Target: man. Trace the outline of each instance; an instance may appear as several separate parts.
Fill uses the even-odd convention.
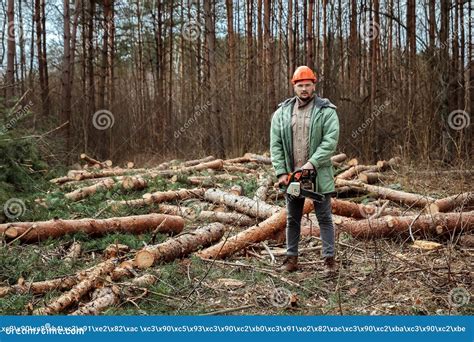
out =
[[[322,254],[328,273],[333,272],[336,268],[334,253],[334,230],[331,209],[331,196],[335,190],[333,170],[330,158],[335,152],[339,136],[339,121],[334,105],[327,99],[321,98],[315,95],[316,85],[316,76],[308,66],[300,66],[295,71],[291,81],[294,86],[295,97],[290,98],[280,104],[272,117],[270,137],[270,147],[272,163],[280,184],[288,185],[288,173],[300,169],[314,169],[318,172],[314,191],[324,194],[324,200],[318,203],[314,201],[315,210],[320,228],[322,243]],[[298,246],[300,238],[300,227],[304,203],[304,199],[287,195],[286,199],[287,213],[286,239],[287,249],[286,257],[283,263],[282,269],[292,273],[298,269]]]

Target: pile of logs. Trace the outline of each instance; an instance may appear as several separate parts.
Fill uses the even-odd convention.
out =
[[[283,241],[286,222],[286,212],[283,195],[274,187],[275,176],[268,156],[247,153],[243,157],[225,160],[209,157],[184,162],[170,161],[151,168],[135,168],[131,162],[124,167],[113,167],[110,161],[100,162],[84,154],[80,157],[86,164],[79,170],[72,170],[66,176],[50,180],[63,190],[67,201],[87,201],[88,197],[105,190],[111,190],[133,194],[134,191],[148,189],[153,178],[165,178],[171,185],[178,182],[189,187],[177,190],[152,191],[137,198],[123,201],[110,200],[107,205],[113,212],[120,208],[136,207],[149,208],[149,214],[101,219],[88,218],[72,220],[57,219],[40,222],[12,222],[0,225],[0,236],[8,243],[15,241],[31,243],[81,231],[92,236],[116,232],[135,234],[146,232],[170,234],[171,238],[160,244],[148,245],[140,250],[132,251],[125,245],[112,245],[103,252],[104,260],[95,266],[67,277],[37,282],[20,281],[15,285],[0,287],[0,297],[15,293],[44,294],[54,289],[64,291],[62,295],[41,307],[31,309],[32,313],[44,315],[68,312],[73,315],[96,314],[120,301],[121,292],[114,283],[129,278],[128,286],[145,287],[154,283],[158,277],[148,273],[138,274],[155,265],[166,263],[192,254],[203,259],[217,259],[226,258],[254,244],[270,240]],[[440,198],[393,189],[382,184],[400,164],[399,158],[378,162],[374,165],[360,165],[357,159],[347,160],[346,154],[338,154],[331,158],[336,171],[335,179],[337,196],[332,199],[333,219],[337,234],[344,233],[356,238],[370,239],[396,236],[417,237],[442,237],[462,234],[469,237],[474,227],[474,192],[468,192]],[[302,235],[320,235],[312,201],[307,199],[303,209],[305,216],[302,223]],[[237,180],[250,180],[254,178],[258,186],[252,197],[246,196],[241,186],[228,186]],[[80,246],[73,245],[65,260],[73,260],[80,255]],[[362,195],[373,200],[364,204],[347,198],[353,194]],[[88,303],[78,305],[89,294]]]

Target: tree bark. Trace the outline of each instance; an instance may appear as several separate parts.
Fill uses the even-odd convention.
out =
[[[262,219],[265,219],[280,211],[283,208],[276,206],[274,206],[258,200],[254,200],[244,196],[239,196],[233,195],[215,188],[207,189],[204,195],[204,199],[211,202],[220,204],[224,204],[229,207],[235,210],[244,214]]]
[[[7,101],[12,101],[15,93],[15,60],[16,52],[15,29],[14,8],[15,0],[8,0],[7,15],[7,22],[8,20],[7,29],[7,59],[6,82],[6,93]]]
[[[82,199],[90,196],[100,191],[113,188],[115,184],[114,180],[110,178],[103,180],[98,183],[88,186],[80,188],[69,193],[65,194],[65,199],[66,198],[71,201],[78,201]]]
[[[417,216],[400,216],[396,217],[388,216],[373,220],[369,219],[344,223],[338,226],[343,230],[358,238],[377,238],[388,237],[396,235],[401,235],[405,236],[409,234],[410,226],[413,234],[426,235],[438,235],[447,233],[464,232],[468,232],[474,230],[474,211],[469,212],[455,213],[441,213]]]
[[[154,214],[142,215],[104,219],[93,219],[65,220],[57,219],[48,221],[34,222],[19,222],[4,224],[0,224],[0,234],[4,234],[8,238],[18,238],[24,242],[31,242],[43,240],[50,237],[55,238],[69,234],[80,232],[93,235],[102,235],[108,233],[120,231],[134,234],[138,234],[155,229],[158,226],[160,226],[160,232],[173,234],[181,232],[184,227],[184,221],[181,217],[168,215]]]
[[[436,200],[431,204],[429,206],[428,212],[430,213],[447,212],[455,209],[461,207],[469,207],[474,205],[474,192],[468,192],[454,195],[444,198]]]
[[[194,252],[200,248],[208,246],[220,240],[224,234],[225,230],[223,225],[219,223],[214,223],[209,225],[199,228],[194,231],[168,240],[160,244],[145,247],[137,253],[134,260],[134,264],[141,268],[145,268],[150,267],[154,264],[159,263],[169,262],[178,258],[186,256]]]
[[[286,227],[287,214],[286,209],[281,209],[281,211],[274,214],[264,221],[215,245],[203,250],[197,254],[199,257],[207,259],[218,259],[225,258],[253,244],[266,240],[278,232]],[[314,209],[312,201],[306,199],[303,210],[303,214],[306,214],[310,212]]]
[[[103,281],[102,278],[106,275],[114,270],[116,261],[115,259],[109,259],[99,264],[90,271],[86,277],[77,284],[70,290],[53,300],[43,308],[40,308],[33,311],[33,315],[50,315],[59,313],[66,309],[75,303],[79,302],[81,298],[93,288],[98,286]]]
[[[356,181],[349,181],[340,179],[336,179],[336,184],[339,186],[348,186],[355,189],[360,190],[364,190],[375,194],[380,198],[388,199],[392,201],[402,203],[406,205],[420,207],[425,207],[429,204],[435,200],[431,197],[417,194],[409,193],[397,190],[366,184]]]

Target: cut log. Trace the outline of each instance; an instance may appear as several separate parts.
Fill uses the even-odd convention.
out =
[[[467,192],[459,194],[436,200],[430,204],[427,210],[429,213],[446,212],[453,210],[460,207],[469,207],[474,205],[474,192]]]
[[[73,201],[77,201],[94,194],[99,191],[100,191],[113,188],[115,182],[113,179],[109,178],[101,181],[93,185],[83,187],[69,193],[65,194],[65,197],[69,200]]]
[[[254,162],[270,165],[272,164],[271,159],[272,158],[262,155],[260,155],[252,153],[245,153],[244,156],[245,158],[249,158],[250,159]]]
[[[147,205],[146,201],[142,198],[140,199],[127,200],[117,201],[111,200],[107,201],[108,207],[109,205],[111,209],[114,213],[115,212],[119,211],[121,208],[126,207],[142,207]]]
[[[428,196],[410,193],[378,186],[366,184],[361,182],[355,181],[349,181],[341,179],[336,179],[336,184],[340,186],[349,186],[354,189],[363,190],[372,193],[376,195],[380,198],[388,199],[392,201],[405,204],[411,206],[421,207],[423,208],[432,202],[434,202],[434,199]]]
[[[215,188],[212,188],[207,190],[204,194],[204,199],[211,202],[219,204],[224,204],[229,207],[237,211],[245,214],[251,216],[263,219],[267,218],[281,210],[281,207],[270,205],[265,202],[251,199],[247,197],[241,196],[236,196]]]
[[[192,207],[161,204],[158,207],[158,212],[165,214],[177,215],[189,220],[198,221],[208,221],[219,222],[233,225],[246,226],[254,224],[256,220],[244,214],[232,212],[224,212],[216,211],[202,210],[197,203],[192,205]]]
[[[251,153],[247,153],[242,157],[241,157],[230,159],[225,160],[226,163],[247,163],[254,162],[264,164],[271,165],[271,158],[264,156]]]
[[[428,235],[437,235],[447,233],[453,233],[454,231],[463,232],[468,232],[474,230],[474,211],[469,212],[455,213],[438,213],[433,215],[409,216],[401,216],[397,217],[387,216],[378,219],[372,220],[367,219],[340,224],[340,228],[355,237],[360,238],[375,238],[388,237],[396,235],[408,235],[410,224],[413,234]]]
[[[147,181],[141,177],[139,176],[127,176],[123,178],[119,183],[124,190],[141,190],[147,187]]]
[[[231,172],[238,172],[247,174],[252,173],[252,174],[257,173],[257,171],[249,168],[247,167],[238,166],[231,164],[224,164],[224,168],[223,166],[224,171]]]
[[[245,214],[230,212],[203,211],[202,211],[197,215],[196,219],[217,222],[219,222],[236,226],[247,226],[251,225],[255,223],[255,219],[253,219]]]
[[[358,160],[357,158],[354,158],[350,159],[347,163],[347,165],[353,167],[351,166],[355,166],[359,164]]]
[[[366,171],[364,172],[363,172],[358,175],[358,179],[362,182],[368,184],[373,184],[378,182],[384,179],[385,177],[382,173],[378,172],[374,172]]]
[[[0,287],[0,299],[8,294],[23,294],[27,293],[36,294],[43,294],[55,290],[64,290],[69,289],[75,285],[80,281],[86,277],[88,269],[85,271],[79,271],[76,275],[58,278],[49,280],[34,282],[27,282],[20,284],[9,286]]]
[[[343,153],[342,153],[335,155],[330,158],[332,163],[334,164],[338,164],[341,163],[347,159],[347,155]]]
[[[184,166],[182,167],[187,167],[196,165],[201,164],[203,163],[212,161],[216,159],[214,156],[210,156],[200,159],[185,161],[182,165]]]
[[[380,167],[376,165],[356,165],[351,167],[345,171],[341,173],[336,176],[337,179],[350,179],[356,176],[357,176],[363,172],[376,172],[381,170],[381,167]]]
[[[253,198],[255,200],[265,201],[267,197],[267,193],[269,189],[273,184],[273,180],[272,176],[263,174],[261,174],[259,178],[258,185],[258,187]]]
[[[20,241],[27,242],[38,241],[46,239],[50,237],[55,238],[69,234],[80,232],[92,235],[101,235],[113,232],[124,232],[138,234],[155,229],[158,226],[165,220],[165,224],[161,225],[161,232],[174,234],[182,231],[184,227],[184,222],[183,218],[176,216],[157,214],[149,214],[147,215],[142,215],[104,219],[93,219],[65,220],[57,219],[48,221],[32,222],[17,222],[0,225],[0,234],[8,230],[15,230],[17,236],[21,236]]]
[[[332,213],[338,215],[348,217],[352,217],[358,219],[363,218],[367,218],[377,213],[380,209],[378,206],[370,205],[360,204],[348,201],[332,198]],[[402,215],[402,211],[396,208],[386,208],[379,214],[384,216],[388,215],[397,216]]]
[[[72,245],[70,247],[64,259],[64,260],[66,263],[70,263],[74,262],[80,257],[82,250],[81,244],[79,242],[75,241],[74,241]]]
[[[243,187],[240,185],[233,185],[229,191],[229,193],[230,193],[237,196],[242,196],[243,194]]]
[[[149,194],[142,195],[146,204],[166,202],[176,200],[183,200],[191,198],[199,198],[203,196],[206,190],[202,188],[196,188],[194,189],[183,189],[175,191],[173,190],[162,192],[156,192]]]
[[[83,153],[80,156],[80,158],[86,162],[91,165],[98,165],[102,168],[107,168],[110,166],[105,162],[101,162],[95,159],[88,156],[87,154]]]
[[[159,167],[151,169],[142,168],[140,169],[120,169],[120,168],[109,170],[103,170],[99,172],[77,171],[72,174],[70,174],[66,177],[62,177],[51,180],[52,183],[61,184],[71,181],[77,181],[98,178],[102,178],[119,177],[125,175],[134,175],[147,176],[151,178],[162,177],[171,177],[176,174],[182,174],[209,169],[223,169],[223,161],[219,159],[209,162],[200,164],[193,166],[178,168],[174,170],[163,170]]]
[[[225,258],[249,246],[254,243],[262,242],[275,235],[279,231],[283,230],[286,226],[286,220],[287,216],[286,209],[281,209],[281,210],[264,221],[241,232],[219,243],[201,251],[197,255],[202,258],[209,259],[216,259]],[[303,214],[307,214],[313,210],[313,201],[306,199],[303,210]]]
[[[163,204],[159,204],[158,207],[158,212],[164,214],[175,215],[180,216],[187,219],[194,220],[195,218],[195,211],[191,208],[187,208],[189,207],[182,206]]]
[[[108,259],[95,267],[89,271],[88,275],[71,289],[52,301],[43,308],[40,308],[33,311],[33,314],[38,315],[47,315],[56,314],[61,312],[73,304],[79,302],[82,297],[92,289],[98,286],[102,282],[102,278],[109,273],[112,272],[115,267],[116,259]]]
[[[399,157],[395,157],[393,158],[392,158],[388,161],[379,161],[378,160],[377,165],[381,171],[388,169],[393,169],[398,167],[401,162],[401,158]]]
[[[130,248],[129,246],[123,244],[119,244],[115,243],[117,244],[112,244],[110,245],[104,250],[103,254],[106,259],[118,257],[128,252],[129,252]]]
[[[107,286],[96,289],[93,293],[91,301],[82,306],[78,309],[69,315],[75,316],[80,315],[87,315],[91,316],[99,314],[106,309],[117,304],[120,299],[120,293],[119,289],[115,286]]]
[[[134,262],[136,265],[145,268],[157,263],[169,262],[178,258],[184,257],[194,252],[202,247],[206,247],[220,240],[224,234],[225,228],[223,224],[218,223],[215,223],[199,228],[194,231],[168,240],[160,244],[145,247],[136,254]],[[152,261],[150,265],[150,257]]]

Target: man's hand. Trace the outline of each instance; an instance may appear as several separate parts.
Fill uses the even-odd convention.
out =
[[[313,170],[314,168],[313,164],[312,163],[308,161],[307,163],[302,166],[302,170],[303,169]]]
[[[283,174],[279,176],[277,186],[281,184],[286,185],[288,185],[289,177],[288,179],[288,174]]]

